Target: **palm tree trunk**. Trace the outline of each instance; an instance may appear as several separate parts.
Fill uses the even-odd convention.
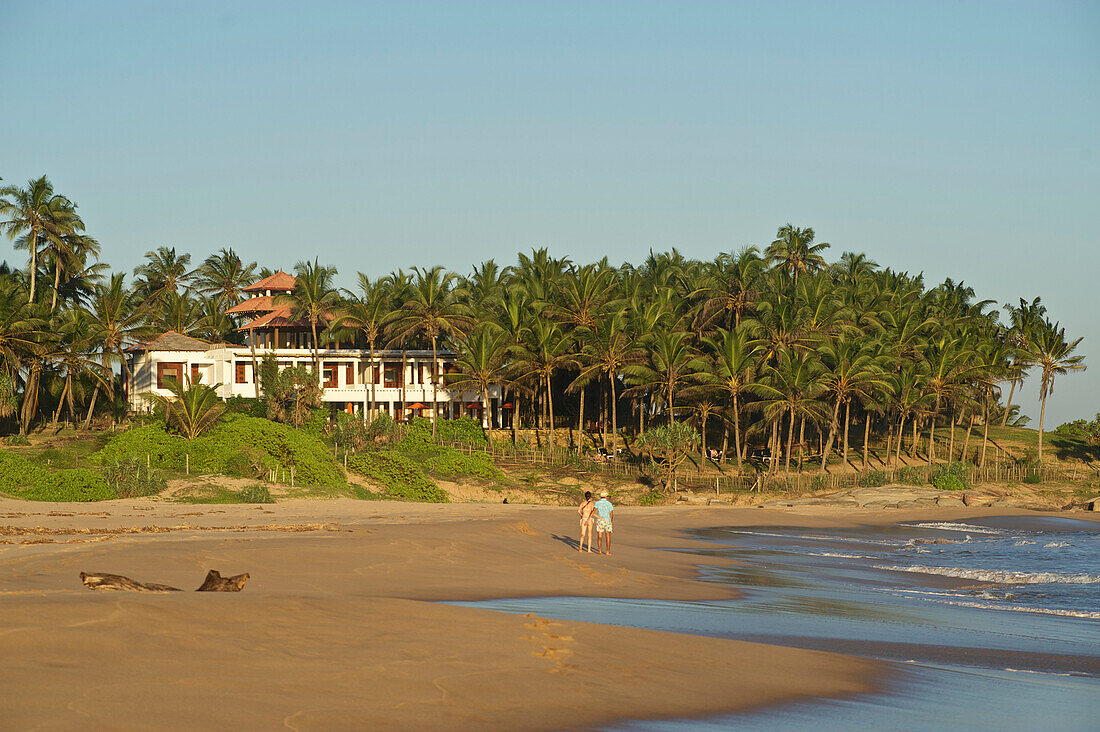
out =
[[[915,458],[919,455],[919,451],[917,442],[918,438],[918,421],[915,415],[912,424],[912,440],[910,448],[910,456]]]
[[[617,410],[613,408],[616,403],[616,394],[614,376],[610,377],[611,391],[611,398],[613,407],[611,411],[612,425],[612,448],[611,455],[617,457]]]
[[[40,361],[36,361],[31,365],[25,385],[24,394],[24,401],[21,419],[20,434],[28,434],[29,430],[29,425],[37,408],[39,384],[39,378],[41,366]]]
[[[726,462],[726,455],[728,448],[728,423],[723,419],[722,428],[722,441],[721,454],[719,457],[719,465],[724,466]]]
[[[930,465],[935,461],[935,437],[936,415],[933,413],[930,424],[928,457],[928,461]]]
[[[1038,431],[1038,456],[1040,475],[1041,476],[1043,453],[1043,431],[1045,412],[1045,406],[1046,396],[1044,393],[1041,400],[1041,407]]]
[[[375,374],[375,355],[374,342],[372,339],[369,344],[369,362],[364,375],[371,380],[369,390],[365,390],[364,402],[364,414],[363,421],[368,422],[372,421],[374,416],[376,379]]]
[[[513,388],[512,393],[513,408],[511,418],[511,424],[512,442],[514,448],[517,444],[517,436],[518,424],[520,413],[520,400],[518,390]]]
[[[251,354],[252,372],[252,376],[254,383],[254,388],[255,398],[258,400],[260,396],[260,381],[257,366],[257,359],[255,345],[255,329],[250,329],[249,335]]]
[[[889,412],[885,412],[884,416],[887,426],[887,440],[885,450],[885,458],[883,462],[884,467],[888,467],[892,451],[893,443],[894,425],[893,421],[889,419]]]
[[[801,420],[799,438],[800,439],[799,446],[798,471],[801,473],[803,469],[805,446],[805,438],[806,418],[804,415]]]
[[[554,419],[551,386],[551,380],[548,374],[545,379],[546,383],[547,405],[549,425],[549,436],[548,443],[552,454],[554,446]]]
[[[779,440],[779,419],[774,419],[771,425],[771,436],[769,442],[769,449],[770,455],[768,471],[769,475],[774,472],[777,468],[780,449]]]
[[[55,272],[53,289],[51,303],[51,311],[56,310],[57,300],[57,295],[60,281],[61,265],[61,258],[59,252],[55,259]]]
[[[29,270],[30,280],[30,284],[28,304],[33,303],[35,298],[36,290],[37,262],[37,232],[36,227],[31,226],[29,231],[28,242],[31,257]]]
[[[706,451],[706,430],[707,414],[705,410],[701,414],[701,428],[700,435],[701,439],[700,444],[700,453],[699,472],[703,474],[705,467],[707,458]]]
[[[436,436],[436,423],[438,420],[438,400],[437,396],[438,382],[436,375],[436,369],[438,368],[437,353],[437,340],[434,334],[432,336],[432,364],[428,374],[432,381],[433,391],[432,422],[432,438],[434,443]]]
[[[67,373],[62,394],[60,395],[57,408],[52,419],[52,424],[56,425],[59,419],[63,407],[65,403],[66,396],[69,394],[71,381],[71,376]]]
[[[1001,426],[1005,427],[1009,415],[1014,391],[1016,387],[1017,379],[1011,379],[1010,393],[1007,400],[1004,414],[1002,418]]]
[[[966,461],[967,459],[968,450],[971,433],[975,418],[974,412],[971,412],[967,430],[966,432],[960,460]]]
[[[831,451],[837,428],[838,415],[841,402],[841,398],[838,396],[834,406],[834,410],[830,424],[829,434],[824,448],[822,451],[822,456],[821,471],[826,470],[826,465],[828,456]]]
[[[954,461],[954,456],[955,434],[956,429],[955,416],[954,414],[955,410],[953,410],[953,415],[950,424],[950,434],[948,450],[948,458],[947,462],[950,463]]]
[[[986,460],[986,451],[988,439],[989,415],[989,402],[988,397],[985,402],[983,433],[981,456],[980,469],[984,471]]]
[[[316,373],[320,379],[323,375],[320,366],[319,355],[316,322],[315,320],[311,319],[312,342],[313,350],[313,359]]]
[[[100,388],[98,382],[94,388],[92,396],[84,423],[84,429],[88,429],[90,425]]]
[[[733,397],[734,435],[735,449],[737,460],[738,472],[740,473],[743,468],[743,456],[739,426],[739,407],[736,393]]]
[[[871,420],[871,416],[870,412],[865,412],[865,427],[863,443],[862,470],[865,471],[868,469],[868,443]]]
[[[482,391],[482,411],[484,423],[488,425],[486,429],[486,434],[488,443],[489,455],[493,456],[492,422],[489,405],[489,390],[487,384]]]
[[[848,464],[849,444],[850,407],[851,403],[850,400],[845,405],[845,421],[843,442],[843,463],[847,468]]]
[[[790,471],[790,464],[793,440],[793,426],[796,419],[793,410],[789,416],[788,425],[788,430],[785,459],[785,473],[789,475]]]
[[[585,394],[586,388],[582,385],[579,395],[578,420],[578,430],[580,434],[580,442],[583,446],[585,433],[584,422],[585,400]]]
[[[895,465],[899,464],[904,431],[905,415],[903,412],[900,417],[897,434],[897,443],[895,447]]]

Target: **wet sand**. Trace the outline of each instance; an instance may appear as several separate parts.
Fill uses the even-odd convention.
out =
[[[714,526],[781,525],[819,527],[1003,515],[1012,511],[963,509],[798,513],[727,507],[617,508],[613,556],[576,552],[577,514],[569,508],[487,504],[425,505],[350,501],[289,501],[269,506],[192,506],[146,501],[118,501],[96,504],[34,504],[0,499],[0,650],[6,661],[0,669],[0,713],[10,727],[84,728],[511,729],[583,728],[623,719],[705,716],[814,696],[843,696],[873,689],[890,667],[855,656],[503,613],[441,604],[436,601],[568,595],[686,600],[729,599],[731,589],[695,580],[698,556],[655,548],[701,548],[681,530]],[[79,572],[105,572],[192,589],[212,567],[226,574],[251,573],[244,592],[143,594],[89,591],[80,584]]]

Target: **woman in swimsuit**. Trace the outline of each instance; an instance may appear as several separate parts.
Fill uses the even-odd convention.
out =
[[[594,504],[591,491],[586,491],[583,501],[578,509],[578,513],[580,517],[580,541],[578,545],[578,551],[582,551],[586,535],[588,542],[588,552],[591,553],[591,547],[594,519]]]

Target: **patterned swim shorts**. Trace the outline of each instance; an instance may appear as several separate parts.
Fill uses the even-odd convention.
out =
[[[597,517],[596,517],[596,531],[599,533],[612,533],[612,521]]]

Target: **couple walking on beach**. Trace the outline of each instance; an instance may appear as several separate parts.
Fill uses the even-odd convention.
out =
[[[601,491],[599,501],[593,501],[591,491],[586,491],[584,499],[579,508],[581,537],[578,546],[578,551],[582,551],[586,536],[588,543],[587,551],[591,554],[591,545],[593,528],[597,536],[597,549],[600,554],[604,553],[603,545],[606,539],[606,554],[611,555],[611,544],[613,509],[613,505],[608,499],[608,491]]]

